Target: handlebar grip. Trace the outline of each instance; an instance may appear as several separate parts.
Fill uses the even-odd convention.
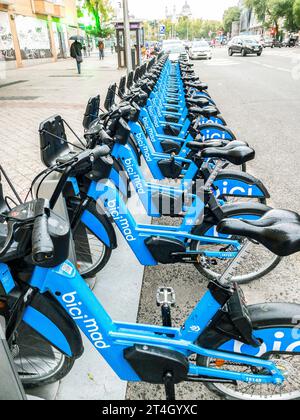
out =
[[[53,243],[50,236],[48,232],[48,217],[44,214],[36,219],[34,224],[32,236],[32,255],[33,261],[38,264],[44,262],[44,261],[52,258],[54,254],[54,248]]]
[[[113,141],[111,137],[109,136],[105,130],[101,130],[101,132],[99,134],[99,139],[101,143],[102,144],[107,145],[111,144],[112,140]]]

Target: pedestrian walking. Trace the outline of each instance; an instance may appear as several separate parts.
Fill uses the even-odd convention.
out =
[[[71,45],[70,52],[71,57],[75,59],[76,61],[77,66],[78,74],[81,74],[81,65],[83,61],[82,54],[82,44],[78,41],[77,40]]]
[[[104,58],[104,52],[105,46],[103,41],[101,39],[98,44],[99,52],[99,56],[100,60],[103,60]]]

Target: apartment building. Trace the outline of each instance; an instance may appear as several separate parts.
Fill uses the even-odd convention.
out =
[[[69,37],[79,34],[77,15],[76,0],[0,0],[0,60],[5,60],[7,66],[11,68],[24,66],[57,59],[67,57],[69,53]]]

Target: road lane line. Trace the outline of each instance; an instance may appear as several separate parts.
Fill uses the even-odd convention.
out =
[[[281,67],[277,67],[276,69],[280,71],[289,72],[289,74],[292,70]]]

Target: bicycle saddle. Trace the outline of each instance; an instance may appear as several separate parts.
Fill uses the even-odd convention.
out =
[[[199,115],[203,116],[207,118],[214,116],[216,116],[219,114],[219,110],[216,107],[212,106],[207,106],[202,108],[198,106],[193,106],[189,108],[189,112],[192,118],[195,119],[195,115]]]
[[[220,148],[214,148],[214,147],[203,150],[201,154],[203,158],[223,159],[235,165],[241,165],[245,163],[254,159],[255,157],[255,153],[254,149],[244,145],[240,146],[241,145],[235,145],[234,142],[230,142],[229,144],[224,147]]]
[[[206,90],[208,89],[208,85],[206,83],[200,82],[187,82],[185,83],[186,87],[190,87],[198,89],[199,91]]]
[[[255,221],[248,221],[232,219],[225,219],[219,223],[217,229],[219,233],[244,236],[257,241],[263,245],[272,252],[278,256],[285,257],[300,252],[300,216],[296,213],[291,211],[274,209],[268,212],[259,220]]]
[[[218,116],[220,112],[219,111],[217,107],[213,106],[207,106],[202,109],[202,115],[207,118],[213,117],[214,116]]]
[[[186,101],[188,105],[193,105],[203,107],[205,107],[209,105],[209,103],[208,99],[198,97],[200,98],[188,98]]]
[[[202,151],[208,148],[222,148],[228,145],[229,144],[233,145],[236,147],[244,146],[248,146],[248,143],[241,141],[214,140],[210,140],[212,141],[199,142],[195,141],[187,143],[187,147],[193,151],[197,152]]]

